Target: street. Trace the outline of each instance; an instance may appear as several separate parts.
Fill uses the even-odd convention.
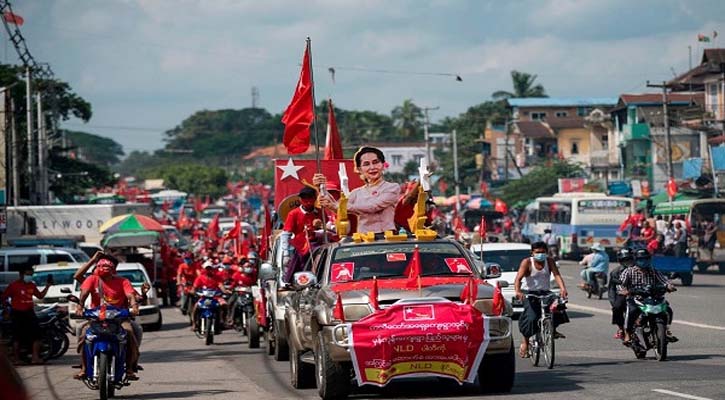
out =
[[[485,396],[490,398],[525,399],[558,399],[565,398],[588,399],[721,399],[725,397],[725,313],[722,308],[725,303],[725,275],[696,273],[692,287],[682,287],[677,280],[678,291],[667,296],[676,314],[672,330],[681,341],[670,346],[668,362],[657,362],[650,352],[648,360],[636,360],[632,351],[611,337],[616,330],[610,324],[609,301],[586,299],[584,292],[576,288],[580,269],[575,263],[563,261],[560,266],[570,294],[569,313],[572,322],[559,328],[568,337],[556,342],[556,364],[552,370],[532,366],[528,359],[518,359],[516,381],[512,394]],[[252,350],[247,348],[246,339],[233,331],[226,331],[215,339],[217,343],[208,347],[189,330],[184,318],[177,309],[166,308],[164,312],[165,325],[161,331],[145,333],[142,348],[140,380],[118,392],[118,398],[149,399],[241,399],[318,398],[316,389],[296,390],[289,385],[288,362],[274,362],[264,348]],[[79,362],[72,349],[68,354],[43,366],[23,366],[18,369],[30,390],[33,399],[97,399],[99,393],[88,389],[70,376],[77,371],[70,366]],[[474,388],[444,381],[399,382],[383,390],[365,388],[352,395],[361,398],[470,398],[479,397]]]

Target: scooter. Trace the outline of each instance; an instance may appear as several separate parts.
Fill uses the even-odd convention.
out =
[[[126,354],[127,334],[120,324],[124,321],[130,319],[131,315],[128,309],[103,304],[99,307],[84,310],[82,316],[70,315],[74,319],[84,319],[90,322],[85,336],[84,353],[86,368],[86,375],[82,380],[89,389],[99,391],[101,400],[105,400],[116,396],[114,391],[130,384],[126,374]],[[69,295],[69,301],[79,302],[77,297]]]
[[[47,343],[48,354],[48,358],[53,359],[60,357],[66,353],[70,345],[70,341],[67,335],[69,333],[73,335],[76,333],[70,327],[67,318],[67,312],[62,309],[56,302],[48,307],[44,307],[36,311],[36,315],[38,319],[39,325],[43,333],[43,342],[46,343],[42,346],[41,350],[45,348]]]
[[[197,329],[195,332],[199,338],[204,338],[206,346],[214,343],[214,335],[221,333],[220,312],[220,306],[219,302],[216,298],[222,294],[219,290],[205,288],[195,293],[198,299],[196,306],[196,325]]]
[[[630,346],[638,359],[644,359],[648,350],[654,349],[656,359],[659,361],[665,361],[667,357],[667,351],[668,341],[666,333],[667,329],[668,316],[667,309],[668,305],[665,299],[665,294],[667,290],[666,286],[659,285],[654,287],[648,286],[641,290],[630,293],[631,298],[640,310],[641,314],[635,322],[635,327]]]

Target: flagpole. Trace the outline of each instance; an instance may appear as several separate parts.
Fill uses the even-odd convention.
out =
[[[309,64],[310,82],[311,86],[312,104],[314,130],[315,150],[317,173],[322,173],[321,169],[320,148],[318,129],[318,121],[316,111],[316,103],[312,56],[311,47],[311,40],[309,36],[306,39],[307,52]],[[323,243],[328,243],[326,224],[327,220],[325,213],[325,209],[321,207],[321,215],[323,239]],[[321,192],[325,186],[321,184],[320,190]]]

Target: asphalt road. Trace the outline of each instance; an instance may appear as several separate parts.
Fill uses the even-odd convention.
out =
[[[664,399],[725,399],[725,275],[696,273],[692,287],[681,287],[668,297],[676,314],[672,329],[681,341],[670,346],[668,362],[658,362],[651,356],[646,360],[636,360],[632,352],[612,337],[614,330],[610,323],[609,304],[607,300],[588,300],[576,286],[579,268],[573,263],[563,262],[561,269],[570,290],[570,323],[559,328],[568,338],[557,341],[557,361],[553,370],[532,366],[527,359],[518,359],[516,382],[511,394],[485,397],[495,399]],[[316,390],[294,390],[289,384],[288,363],[276,362],[264,354],[266,349],[248,349],[246,340],[237,333],[228,331],[217,337],[217,344],[207,347],[191,333],[177,309],[164,309],[165,327],[159,332],[145,333],[141,361],[145,369],[140,374],[141,380],[118,392],[118,398],[150,399],[243,399],[318,398]],[[25,366],[18,369],[35,399],[94,399],[98,395],[70,377],[76,370],[69,367],[77,362],[77,355],[69,354],[44,366]],[[480,397],[473,388],[443,381],[401,382],[382,390],[368,389],[354,393],[354,398],[448,398],[463,399]]]

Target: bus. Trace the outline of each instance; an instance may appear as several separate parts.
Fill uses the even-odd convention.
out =
[[[583,251],[588,249],[595,243],[600,243],[611,252],[625,243],[628,235],[628,231],[619,232],[619,228],[622,223],[633,211],[633,202],[631,198],[610,196],[603,193],[574,192],[570,193],[558,193],[551,197],[540,197],[525,207],[522,219],[522,235],[525,240],[532,242],[542,240],[545,229],[550,229],[559,240],[559,251],[561,257],[578,259]]]

